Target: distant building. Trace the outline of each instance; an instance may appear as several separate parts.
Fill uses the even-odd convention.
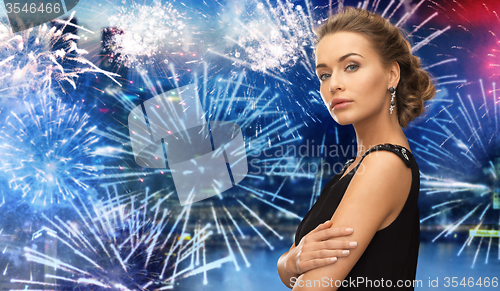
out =
[[[123,89],[127,88],[128,83],[126,79],[128,75],[128,68],[115,60],[121,55],[115,53],[113,49],[114,47],[113,36],[119,34],[123,34],[123,30],[115,27],[106,27],[101,30],[101,51],[99,55],[100,61],[99,67],[104,70],[118,74],[122,77],[115,77],[122,85]],[[110,83],[117,84],[108,78],[102,78],[100,84],[102,89],[112,84]]]

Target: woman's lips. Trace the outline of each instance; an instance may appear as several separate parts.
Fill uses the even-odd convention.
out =
[[[334,105],[333,109],[335,110],[336,109],[340,109],[344,108],[348,106],[352,103],[352,101],[349,101],[345,102],[339,103],[335,105]]]

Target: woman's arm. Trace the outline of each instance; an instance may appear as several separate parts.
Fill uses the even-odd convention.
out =
[[[339,237],[338,240],[353,240],[358,242],[358,247],[352,250],[350,255],[333,264],[317,268],[306,272],[298,277],[294,284],[293,290],[322,291],[335,291],[347,276],[366,249],[375,234],[387,218],[397,209],[402,209],[411,187],[412,174],[410,170],[398,156],[390,152],[380,151],[375,155],[369,155],[365,157],[362,164],[351,181],[345,193],[332,218],[331,228],[346,225],[356,230],[350,237]],[[361,289],[365,286],[356,286]]]

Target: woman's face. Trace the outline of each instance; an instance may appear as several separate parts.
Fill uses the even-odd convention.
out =
[[[334,120],[341,125],[352,124],[371,116],[383,112],[389,114],[390,100],[388,96],[388,88],[397,84],[390,84],[391,70],[384,68],[377,53],[366,38],[360,34],[351,32],[339,32],[324,36],[318,44],[316,50],[316,73],[321,83],[320,88],[321,95]],[[334,108],[329,107],[334,98],[345,98],[351,102]]]

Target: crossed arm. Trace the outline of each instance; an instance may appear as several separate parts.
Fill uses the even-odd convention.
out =
[[[386,151],[377,151],[366,156],[353,177],[337,209],[331,219],[332,223],[331,228],[348,225],[355,230],[350,236],[343,236],[334,239],[358,241],[358,246],[346,257],[339,258],[337,262],[305,272],[294,281],[293,291],[336,291],[364,252],[378,230],[385,227],[384,222],[389,217],[394,217],[391,222],[397,217],[404,205],[410,190],[412,178],[411,170],[396,154]]]

